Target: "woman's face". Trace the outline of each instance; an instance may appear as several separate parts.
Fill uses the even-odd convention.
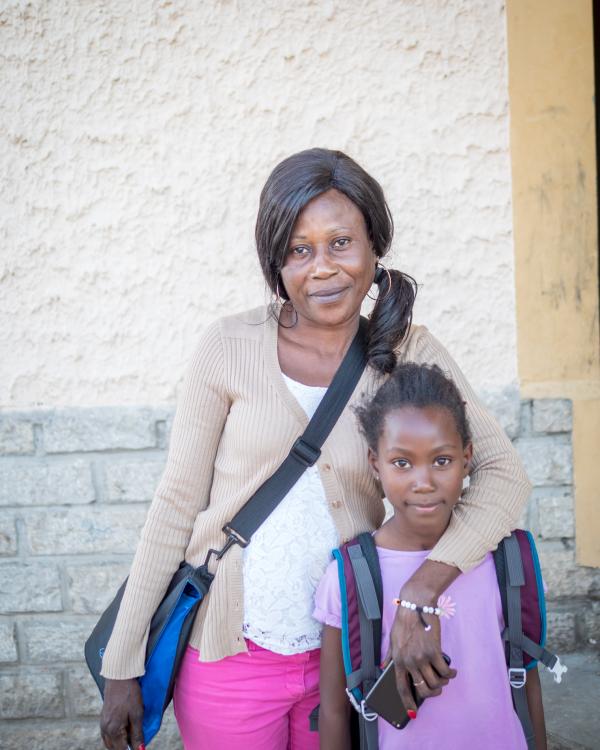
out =
[[[281,279],[287,293],[299,317],[314,325],[332,327],[348,322],[359,313],[362,302],[373,281],[377,258],[373,251],[362,213],[352,201],[339,191],[332,189],[311,200],[301,212],[293,228],[290,243],[281,273]]]

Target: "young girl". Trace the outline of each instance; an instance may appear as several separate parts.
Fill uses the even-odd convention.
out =
[[[429,554],[450,523],[454,506],[459,502],[464,480],[468,475],[472,449],[464,404],[456,387],[437,366],[406,364],[398,366],[369,403],[356,411],[368,443],[370,465],[395,513],[374,535],[383,579],[382,660],[386,659],[399,590]],[[445,686],[440,697],[429,688],[433,675],[410,672],[417,694],[426,699],[417,710],[407,711],[413,720],[401,731],[378,718],[379,750],[392,748],[500,750],[519,750],[527,748],[521,724],[513,708],[501,635],[504,625],[493,557],[489,553],[480,565],[459,577],[446,591],[446,617],[440,617],[442,650],[449,655],[458,675]],[[324,624],[321,657],[319,729],[321,748],[328,750],[347,750],[351,746],[348,725],[350,706],[347,696],[341,645],[341,602],[336,563],[331,563],[317,590],[314,616]],[[536,667],[528,671],[526,686],[528,704],[536,736],[536,750],[546,750],[546,739],[539,678]],[[414,628],[433,622],[437,615],[414,612]],[[460,523],[460,514],[455,514],[453,523]],[[432,602],[415,602],[422,606]]]

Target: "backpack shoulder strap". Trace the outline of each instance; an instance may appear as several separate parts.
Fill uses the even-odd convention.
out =
[[[525,669],[531,669],[538,660],[553,673],[556,682],[561,682],[562,676],[566,669],[557,656],[545,648],[546,628],[546,610],[544,588],[537,550],[532,534],[528,531],[517,529],[512,534],[518,541],[525,578],[525,585],[520,588],[521,596],[522,630],[521,643],[524,657]],[[505,623],[509,624],[506,608],[506,591],[504,553],[504,539],[494,554],[497,575],[502,600]],[[506,628],[503,636],[507,646],[510,640],[508,628]]]
[[[352,677],[352,685],[356,687],[360,684],[360,693],[363,697],[371,688],[381,673],[379,665],[381,657],[382,582],[377,551],[371,534],[365,533],[346,546],[357,595],[360,636],[360,650],[361,660],[360,669],[347,677]],[[361,748],[365,750],[378,750],[377,716],[366,711],[362,702],[353,701],[354,706],[359,710],[359,721]]]
[[[365,559],[368,565],[379,607],[380,613],[383,613],[383,585],[379,558],[373,535],[368,532],[364,532],[357,538],[362,550]],[[382,622],[381,617],[373,622],[374,634],[374,649],[375,657],[378,663],[380,662],[382,630]]]
[[[514,706],[522,725],[529,750],[535,750],[535,738],[529,713],[525,689],[526,673],[524,666],[522,618],[521,607],[521,589],[526,584],[520,547],[514,531],[510,536],[502,540],[494,557],[496,563],[507,635],[508,675]]]

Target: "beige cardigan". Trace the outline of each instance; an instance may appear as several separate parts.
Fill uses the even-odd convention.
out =
[[[216,321],[204,333],[191,362],[174,420],[166,468],[148,514],[112,636],[104,654],[102,674],[107,678],[122,679],[142,675],[149,622],[182,558],[199,566],[210,548],[220,548],[224,540],[221,528],[262,483],[275,471],[307,424],[306,414],[288,390],[282,377],[277,358],[277,324],[264,307]],[[414,325],[399,351],[399,360],[437,364],[452,376],[466,400],[474,446],[471,484],[463,500],[454,510],[450,526],[429,557],[467,570],[477,564],[515,525],[531,488],[515,451],[496,421],[484,410],[452,358],[425,328]],[[380,490],[368,469],[366,445],[350,406],[375,389],[379,377],[367,367],[352,398],[325,443],[317,466],[341,543],[381,524],[384,514]],[[207,662],[246,650],[243,635],[242,549],[235,545],[218,564],[211,590],[197,617],[190,642]]]

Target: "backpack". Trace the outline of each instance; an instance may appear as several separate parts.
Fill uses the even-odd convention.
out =
[[[522,724],[528,748],[535,750],[535,740],[528,709],[525,689],[526,673],[540,661],[554,674],[555,681],[559,683],[567,669],[556,656],[545,648],[546,630],[546,607],[540,565],[533,537],[529,532],[519,529],[501,541],[493,555],[506,627],[502,634],[505,645],[508,675],[515,710]],[[377,552],[371,533],[364,533],[333,552],[337,562],[342,608],[342,645],[347,694],[358,715],[359,739],[353,746],[365,750],[378,750],[377,717],[365,704],[364,698],[380,675],[382,591],[382,583]]]

